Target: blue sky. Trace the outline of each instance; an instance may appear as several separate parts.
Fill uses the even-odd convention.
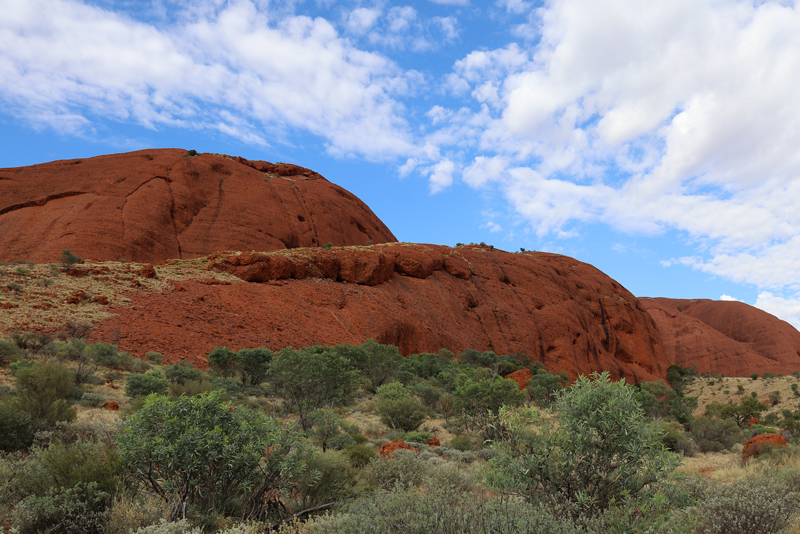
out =
[[[597,266],[639,296],[742,299],[800,327],[800,149],[800,11],[794,1],[736,0],[512,0],[366,1],[287,0],[0,0],[0,166],[7,167],[154,147],[177,147],[299,164],[314,169],[364,199],[402,241],[439,243],[486,242],[505,250],[544,250],[570,255]]]

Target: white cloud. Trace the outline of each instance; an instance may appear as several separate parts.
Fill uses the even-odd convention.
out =
[[[480,187],[490,182],[500,180],[508,165],[508,160],[500,156],[488,158],[483,156],[479,156],[467,167],[463,170],[463,178],[466,183],[473,187]]]
[[[496,233],[502,231],[502,226],[492,221],[488,221],[485,225],[482,226],[482,228],[486,228],[492,233]]]
[[[792,324],[795,328],[800,329],[800,294],[795,294],[792,298],[787,298],[767,292],[761,292],[758,296],[755,306]]]
[[[732,296],[725,294],[724,294],[720,296],[720,300],[722,301],[726,301],[737,302],[740,300]]]
[[[432,2],[438,4],[444,5],[448,5],[465,6],[469,5],[469,0],[429,0]]]
[[[429,188],[432,194],[440,192],[453,184],[453,177],[456,167],[454,162],[448,159],[444,159],[426,170],[429,175]]]
[[[603,223],[627,232],[655,234],[672,229],[684,232],[690,242],[703,244],[696,256],[676,261],[728,279],[772,290],[792,288],[800,268],[800,150],[800,5],[793,2],[718,0],[554,0],[537,9],[520,1],[502,0],[497,4],[513,14],[528,15],[525,32],[536,32],[529,44],[513,44],[493,50],[475,50],[456,62],[443,84],[456,95],[470,94],[479,110],[468,116],[454,112],[428,140],[463,154],[465,182],[474,187],[497,187],[539,235],[571,233],[576,222]],[[480,165],[503,160],[502,179],[489,179]]]
[[[333,154],[354,153],[376,158],[413,151],[399,98],[413,82],[386,57],[356,49],[325,20],[291,15],[272,21],[269,13],[248,0],[228,3],[210,2],[199,3],[193,19],[164,27],[137,22],[122,15],[71,0],[0,0],[0,99],[9,113],[55,128],[65,127],[72,131],[90,125],[98,118],[137,123],[149,127],[173,126],[216,129],[249,142],[263,143],[265,137],[281,137],[292,131],[310,132],[323,138]]]
[[[352,32],[358,34],[362,34],[368,31],[374,26],[381,14],[381,10],[376,8],[362,8],[353,9],[348,16],[346,24],[348,29]]]

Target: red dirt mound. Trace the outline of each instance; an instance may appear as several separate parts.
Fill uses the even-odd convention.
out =
[[[765,444],[769,444],[772,446],[787,446],[787,440],[782,435],[773,433],[766,433],[764,434],[760,434],[748,440],[743,449],[743,460],[748,460],[749,458],[759,456],[761,449]]]
[[[401,440],[398,440],[394,442],[386,442],[381,445],[379,452],[379,456],[391,457],[392,453],[399,449],[404,449],[419,452],[418,448],[410,446]]]
[[[658,326],[663,343],[668,365],[676,364],[686,368],[696,363],[699,371],[723,373],[727,376],[748,376],[753,373],[770,372],[788,374],[800,369],[800,333],[794,327],[764,311],[740,302],[705,300],[688,300],[661,298],[648,299],[642,298],[640,302],[653,318]]]
[[[210,154],[190,157],[187,151],[176,149],[148,150],[76,160],[66,160],[25,167],[0,169],[0,261],[26,260],[40,263],[57,261],[65,248],[84,258],[152,263],[171,258],[192,258],[223,250],[255,250],[266,251],[326,245],[362,245],[397,241],[389,230],[360,199],[309,169],[289,164],[278,164]]]
[[[459,353],[467,348],[504,354],[525,353],[553,372],[565,371],[570,377],[602,370],[637,381],[664,378],[668,366],[655,323],[632,294],[597,269],[569,257],[540,252],[510,253],[479,246],[448,247],[432,245],[395,244],[331,249],[300,249],[262,254],[215,255],[208,265],[212,271],[226,271],[253,282],[213,286],[190,280],[181,281],[179,289],[171,283],[164,292],[130,291],[130,302],[105,309],[119,316],[100,322],[92,338],[118,344],[121,349],[142,357],[146,351],[161,351],[169,362],[185,358],[203,366],[210,350],[218,345],[237,349],[264,346],[273,350],[322,344],[361,343],[368,339],[398,346],[403,355],[449,349]]]

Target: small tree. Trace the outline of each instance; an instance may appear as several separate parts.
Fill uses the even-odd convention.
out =
[[[358,371],[354,370],[347,359],[330,350],[294,350],[288,348],[281,351],[271,365],[269,375],[272,381],[288,405],[297,409],[303,430],[309,430],[308,413],[319,408],[334,406],[344,401],[357,388]]]
[[[624,381],[612,382],[606,372],[589,378],[581,376],[571,387],[563,389],[558,395],[556,404],[559,415],[558,421],[540,421],[534,412],[504,409],[501,414],[501,438],[493,446],[499,455],[491,461],[490,484],[503,493],[520,495],[530,502],[540,501],[568,513],[594,515],[625,499],[639,501],[651,495],[654,485],[676,469],[679,459],[664,449],[661,443],[661,433],[657,426],[647,421],[630,388]]]
[[[392,382],[377,388],[377,409],[383,423],[392,428],[401,429],[407,432],[416,430],[428,416],[428,409],[410,395],[407,389],[400,382]]]
[[[71,252],[71,250],[63,250],[61,257],[61,264],[64,271],[67,271],[72,268],[76,264],[81,261],[82,261],[80,257]]]
[[[462,386],[457,388],[454,394],[456,409],[463,413],[468,427],[483,431],[489,430],[489,426],[498,415],[501,407],[506,406],[520,406],[525,400],[525,394],[515,381],[496,377],[492,379],[474,379],[470,380]]]
[[[208,357],[208,365],[223,377],[233,377],[236,373],[236,361],[237,353],[225,347],[214,347]]]
[[[256,348],[254,349],[243,349],[238,352],[236,356],[236,360],[241,378],[243,384],[248,384],[256,386],[265,380],[269,370],[270,365],[274,357],[273,352],[265,348]]]

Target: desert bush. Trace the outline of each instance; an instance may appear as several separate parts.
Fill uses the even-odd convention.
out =
[[[4,340],[0,340],[0,365],[5,365],[23,358],[23,352],[12,342]]]
[[[215,389],[223,390],[230,395],[234,395],[241,390],[241,384],[235,380],[231,378],[220,377],[213,380],[212,383]]]
[[[109,494],[98,489],[96,483],[82,484],[67,488],[50,488],[46,494],[41,496],[32,495],[23,500],[15,509],[13,525],[19,534],[37,534],[41,532],[51,532],[63,534],[104,534],[108,518]]]
[[[84,393],[80,400],[80,404],[85,406],[98,407],[102,406],[106,401],[106,397],[100,393],[88,392]]]
[[[236,355],[236,364],[243,384],[248,384],[252,386],[257,386],[266,379],[270,365],[274,357],[273,352],[265,348],[256,348],[254,349],[241,349]]]
[[[379,457],[372,460],[363,470],[364,479],[371,485],[384,489],[389,489],[397,485],[408,487],[420,485],[428,474],[429,467],[424,461],[420,460],[416,452],[405,449],[398,449],[389,457]]]
[[[155,496],[139,492],[135,493],[130,491],[119,491],[113,495],[109,510],[109,515],[106,527],[106,534],[129,534],[141,528],[159,524],[169,513],[163,501]]]
[[[9,396],[0,397],[0,450],[7,451],[13,451],[28,448],[32,442],[34,434],[34,427],[31,422],[31,416],[27,413],[19,409],[16,397]]]
[[[476,476],[472,473],[465,472],[465,468],[454,462],[446,462],[434,456],[438,461],[430,471],[431,471],[424,484],[434,493],[450,491],[454,491],[458,494],[472,492],[477,481]]]
[[[453,438],[450,442],[449,447],[453,449],[461,451],[465,451],[472,450],[475,442],[474,439],[469,436],[465,435],[461,435]]]
[[[689,457],[694,456],[697,451],[697,447],[693,440],[685,433],[683,425],[675,422],[662,422],[660,426],[662,435],[662,444],[669,450],[674,452],[681,453]]]
[[[548,407],[555,399],[555,394],[562,389],[564,385],[570,383],[565,373],[558,375],[550,373],[541,367],[536,372],[532,378],[527,381],[526,390],[532,402],[536,405],[542,407]]]
[[[183,385],[175,383],[169,385],[169,392],[172,397],[179,397],[183,395],[193,397],[212,391],[216,389],[211,381],[204,379],[199,380],[187,380]]]
[[[377,402],[377,410],[381,417],[381,422],[392,428],[401,430],[405,432],[410,432],[416,430],[428,418],[428,409],[418,401],[409,396],[398,400],[386,399],[382,399]]]
[[[236,357],[237,353],[225,347],[215,347],[209,354],[207,359],[209,367],[223,377],[233,377],[236,373]]]
[[[164,357],[161,353],[153,351],[147,351],[145,355],[146,360],[153,364],[157,365],[161,365],[163,363]]]
[[[133,374],[127,377],[125,392],[128,397],[144,397],[154,393],[157,394],[163,394],[167,391],[169,384],[158,371],[152,371],[145,374]]]
[[[500,421],[503,426],[501,437],[493,446],[500,454],[490,462],[491,468],[487,481],[500,492],[520,496],[531,502],[545,502],[554,509],[596,516],[621,500],[629,500],[634,503],[648,499],[653,492],[656,483],[666,478],[676,469],[679,459],[662,448],[660,428],[647,420],[634,395],[633,389],[622,380],[614,383],[606,372],[589,378],[581,377],[570,387],[559,392],[556,402],[559,414],[558,421],[540,421],[533,411],[504,409]],[[577,507],[570,510],[565,505]]]
[[[697,444],[701,452],[715,452],[724,449],[728,449],[736,443],[742,442],[744,437],[741,429],[734,419],[726,419],[722,420],[706,417],[700,417],[692,421],[690,425],[692,437]]]
[[[61,265],[63,270],[67,271],[72,268],[76,264],[81,261],[82,261],[80,257],[71,252],[71,250],[63,250],[61,257]]]
[[[524,401],[526,396],[515,381],[504,379],[478,378],[478,373],[475,378],[471,379],[456,389],[454,394],[456,407],[466,418],[466,427],[485,432],[495,420],[502,406],[520,406]]]
[[[344,453],[350,461],[353,466],[359,468],[366,466],[372,459],[377,457],[377,455],[371,447],[360,444],[352,445],[345,448]]]
[[[33,431],[45,430],[51,428],[59,421],[71,421],[75,419],[76,412],[65,399],[69,396],[74,386],[75,379],[72,371],[60,365],[49,363],[37,363],[32,368],[20,370],[16,376],[16,384],[17,394],[14,400],[18,409],[29,415]]]
[[[442,391],[431,383],[426,381],[422,381],[414,385],[411,390],[420,400],[424,405],[430,409],[435,409],[438,401],[442,395]]]
[[[202,376],[202,372],[198,369],[190,362],[181,361],[179,363],[169,366],[164,369],[164,377],[172,384],[185,385],[187,381],[199,381]]]
[[[768,534],[781,532],[800,511],[800,495],[790,490],[784,482],[769,478],[747,478],[731,483],[719,483],[709,487],[692,512],[701,522],[698,532],[704,534]]]
[[[301,425],[305,431],[309,428],[308,414],[317,409],[339,405],[347,399],[357,388],[359,375],[348,359],[325,347],[310,347],[303,350],[283,349],[270,366],[269,376],[288,406],[297,409]]]
[[[351,497],[354,493],[357,480],[355,471],[346,455],[338,451],[328,451],[312,456],[307,463],[307,470],[300,477],[296,490],[302,509],[339,501]]]
[[[523,503],[505,502],[500,499],[487,499],[453,490],[437,492],[429,495],[397,489],[393,491],[381,491],[355,502],[346,513],[317,518],[303,525],[298,524],[290,525],[281,530],[281,534],[361,534],[365,532],[365,525],[369,525],[369,532],[376,534],[431,534],[481,534],[489,532],[497,534],[535,533],[544,532],[551,534],[572,534],[596,532],[556,518],[543,507],[536,507]]]
[[[426,443],[432,438],[432,434],[430,432],[422,431],[413,431],[405,434],[401,439],[405,442],[413,442]]]
[[[281,502],[302,472],[311,450],[298,431],[274,419],[241,406],[235,408],[221,401],[221,392],[215,391],[194,398],[181,397],[174,401],[153,395],[149,396],[141,410],[130,418],[127,426],[117,440],[129,471],[141,484],[171,503],[171,521],[183,517],[188,503],[202,514],[218,514],[256,520],[263,520],[281,514],[284,508]]]
[[[132,373],[143,373],[154,368],[150,362],[142,360],[133,356],[127,352],[119,352],[118,355],[120,359],[120,363],[119,366],[125,371]]]

